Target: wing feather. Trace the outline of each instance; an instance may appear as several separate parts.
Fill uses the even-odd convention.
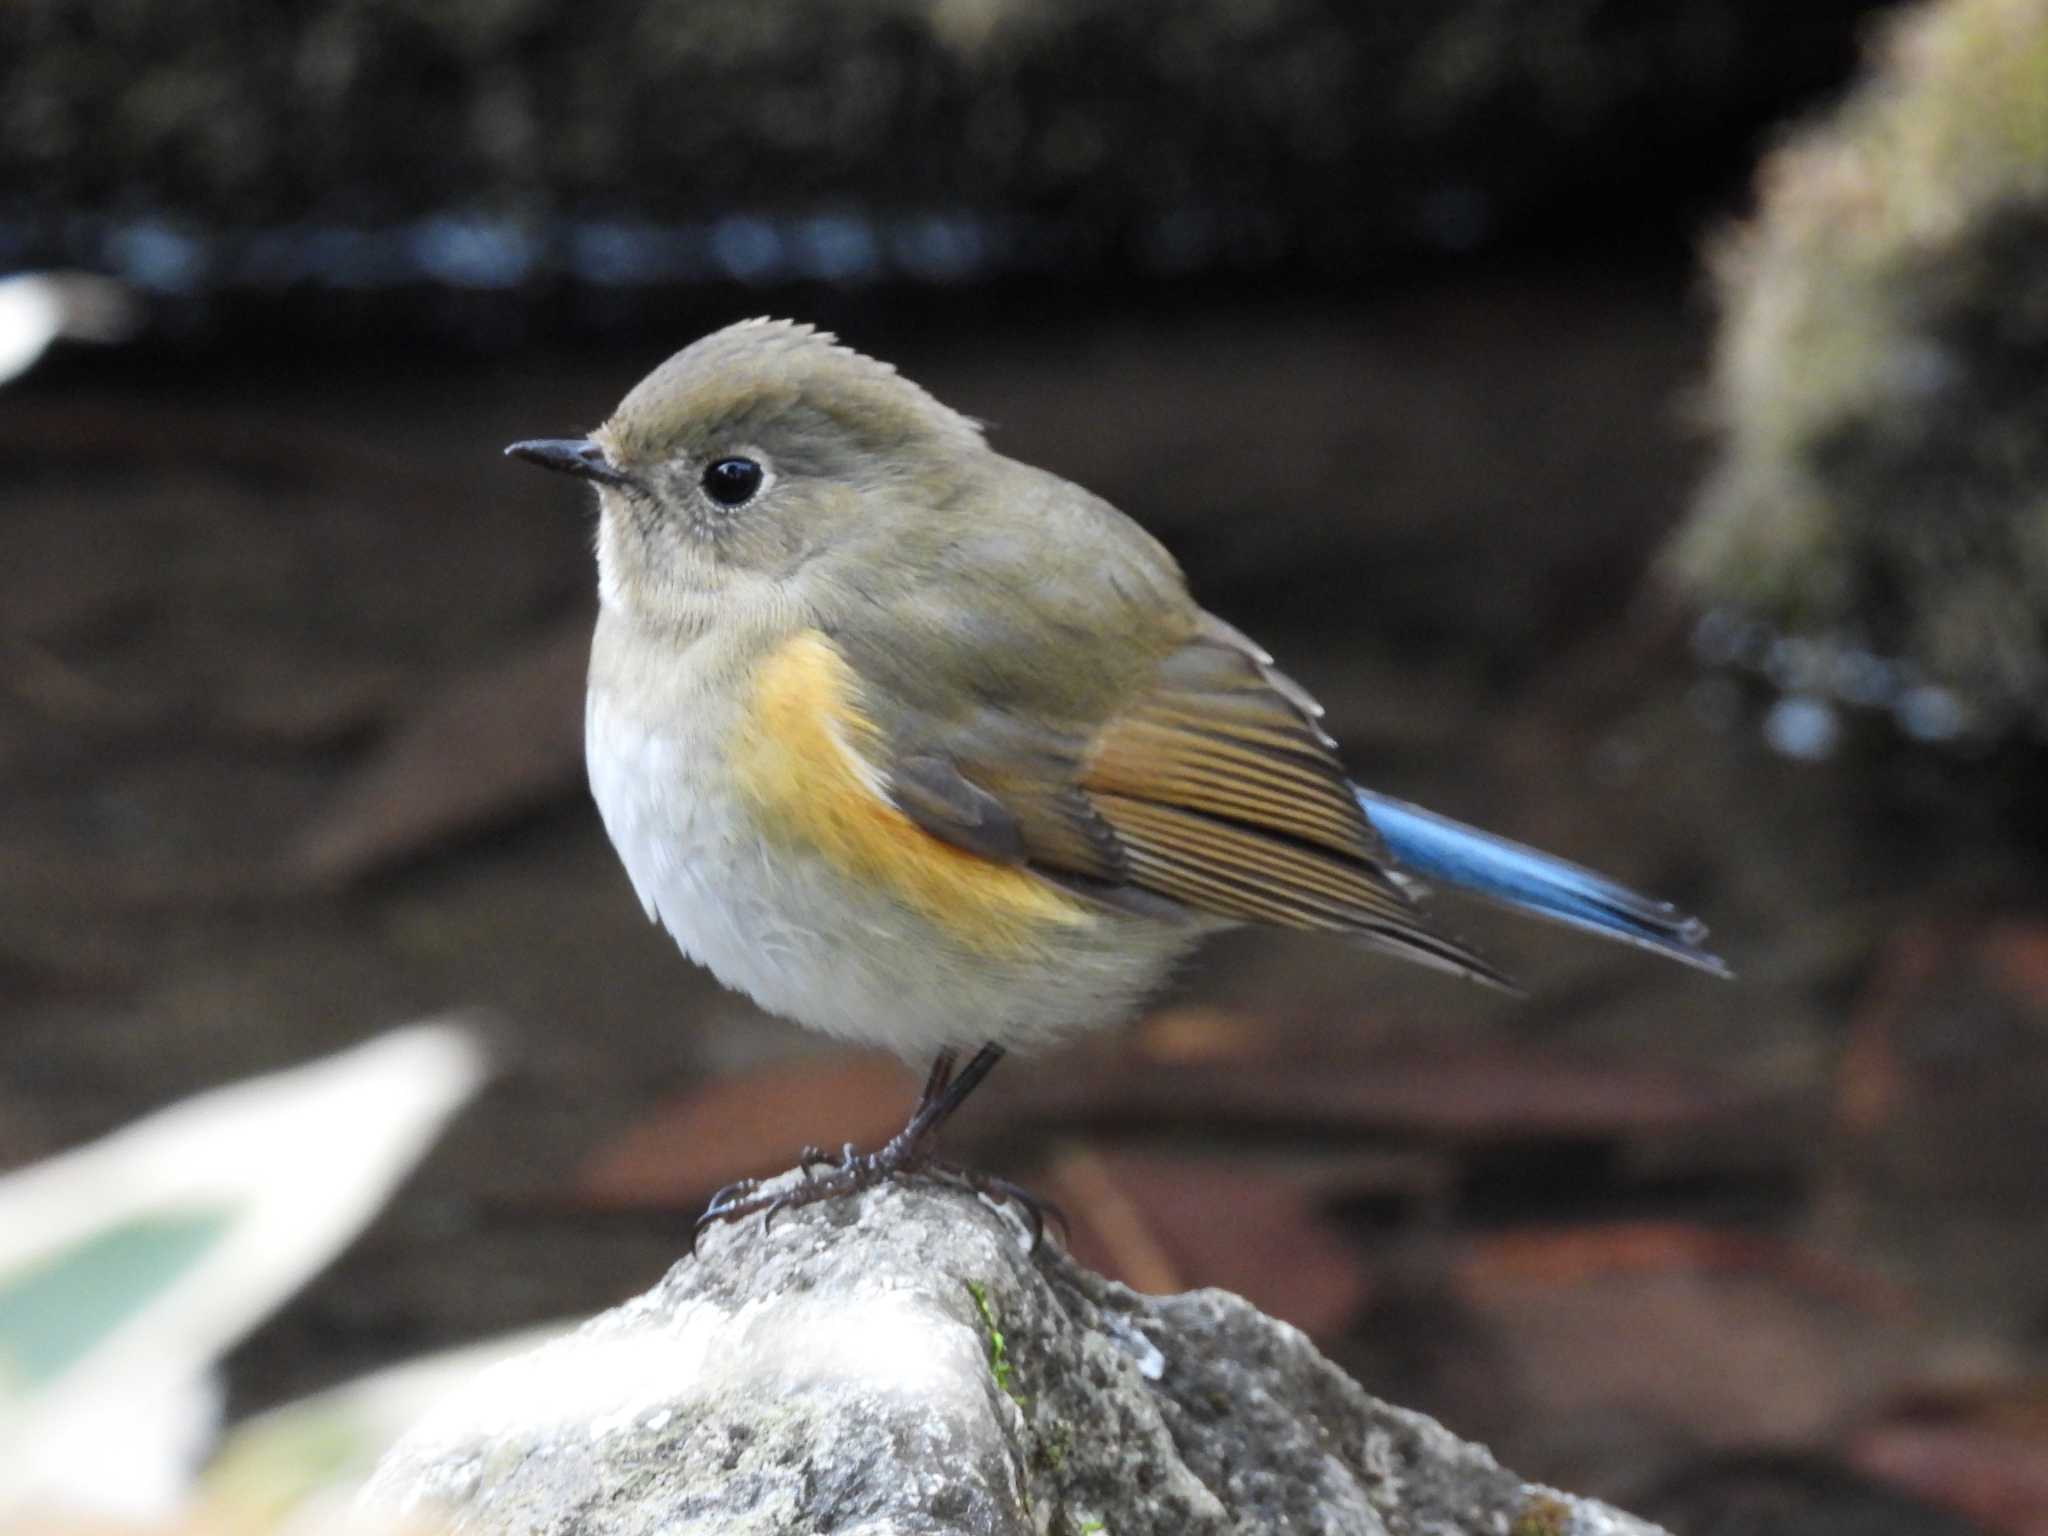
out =
[[[1270,666],[1243,648],[1232,630],[1224,638],[1200,638],[1182,647],[1160,667],[1156,688],[1099,733],[1081,777],[1083,788],[1187,808],[1322,847],[1370,866],[1379,850],[1376,836],[1360,810],[1340,762],[1302,703],[1307,697],[1295,686],[1280,690]]]
[[[1094,803],[1137,860],[1144,859],[1169,875],[1163,893],[1187,900],[1197,889],[1233,906],[1256,901],[1264,910],[1283,909],[1295,914],[1300,926],[1329,927],[1361,926],[1390,919],[1412,920],[1412,911],[1365,867],[1189,809],[1112,795],[1097,795]]]
[[[898,592],[867,594],[862,619],[831,634],[857,673],[885,790],[904,813],[933,837],[1126,911],[1347,932],[1470,975],[1500,979],[1482,960],[1436,934],[1391,871],[1384,846],[1359,804],[1313,699],[1248,638],[1194,606],[1168,556],[1133,526],[1094,503],[1074,513],[1063,487],[1032,514],[1063,531],[1059,540],[1019,542],[998,526],[971,526],[931,553],[928,577]]]
[[[1178,727],[1142,717],[1118,722],[1105,735],[1088,763],[1082,783],[1089,790],[1162,801],[1274,828],[1345,854],[1367,856],[1372,836],[1348,790],[1336,787],[1327,772],[1283,755],[1262,752],[1202,728]]]

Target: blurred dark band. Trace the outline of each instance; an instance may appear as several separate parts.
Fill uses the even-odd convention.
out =
[[[1023,276],[1099,285],[1186,275],[1358,274],[1381,264],[1538,237],[1683,241],[1692,235],[1702,180],[1733,185],[1772,118],[1846,74],[1865,0],[1721,0],[1681,7],[1305,0],[1261,6],[987,1],[880,7],[821,0],[447,6],[438,3],[130,6],[107,0],[32,0],[0,11],[0,269],[77,265],[115,274],[160,297],[186,330],[202,333],[243,307],[324,294],[337,331],[355,324],[354,296],[469,293],[488,317],[491,295],[589,291],[573,327],[624,330],[675,291],[813,284],[941,289]]]

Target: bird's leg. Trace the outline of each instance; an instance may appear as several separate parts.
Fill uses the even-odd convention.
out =
[[[696,1232],[715,1221],[734,1220],[760,1211],[769,1222],[779,1211],[853,1193],[886,1179],[925,1174],[992,1198],[1013,1201],[1025,1210],[1032,1228],[1033,1247],[1039,1242],[1048,1210],[1065,1226],[1064,1215],[1010,1182],[933,1158],[930,1146],[937,1133],[1002,1058],[1005,1050],[992,1042],[984,1045],[956,1075],[957,1052],[943,1049],[936,1058],[912,1114],[902,1130],[874,1153],[857,1153],[849,1144],[835,1163],[815,1147],[807,1147],[800,1158],[806,1181],[787,1192],[769,1194],[751,1180],[722,1189],[697,1222]],[[831,1162],[830,1172],[815,1176],[813,1167]]]
[[[982,1046],[956,1077],[953,1072],[955,1053],[949,1050],[941,1053],[909,1122],[877,1155],[885,1155],[898,1148],[898,1156],[907,1155],[929,1140],[1003,1058],[1004,1048],[991,1042]]]
[[[953,1076],[957,1061],[957,1050],[950,1046],[941,1050],[935,1058],[917,1103],[917,1111],[921,1111],[939,1097],[946,1089]]]
[[[941,1050],[935,1058],[913,1112],[913,1120],[938,1099],[950,1082],[957,1060],[957,1051],[950,1047]],[[798,1166],[808,1180],[817,1166],[832,1165],[844,1169],[856,1163],[860,1156],[852,1143],[844,1143],[836,1158],[816,1144],[807,1144],[798,1154]],[[710,1202],[715,1206],[742,1186],[728,1185]],[[759,1180],[741,1181],[748,1190],[758,1185]]]

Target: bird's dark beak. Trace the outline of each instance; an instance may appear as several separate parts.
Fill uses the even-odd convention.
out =
[[[608,485],[620,486],[632,484],[631,478],[611,463],[597,444],[587,439],[543,439],[517,442],[507,447],[504,453],[544,468]]]

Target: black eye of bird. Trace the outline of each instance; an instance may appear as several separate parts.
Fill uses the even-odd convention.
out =
[[[707,467],[702,478],[703,489],[712,500],[725,507],[737,507],[751,499],[758,491],[764,478],[764,471],[756,461],[743,457],[728,457],[714,462]]]

